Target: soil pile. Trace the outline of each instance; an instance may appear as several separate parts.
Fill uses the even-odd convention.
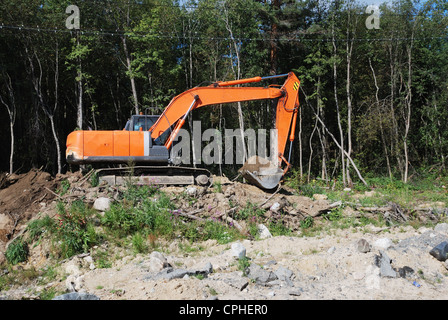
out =
[[[22,174],[14,174],[8,175],[4,173],[0,175],[0,252],[3,251],[7,243],[15,237],[23,228],[30,219],[47,203],[53,201],[56,196],[55,191],[58,187],[61,179],[52,177],[49,173],[37,170],[33,170]]]

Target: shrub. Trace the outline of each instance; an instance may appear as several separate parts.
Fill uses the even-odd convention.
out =
[[[83,201],[75,201],[67,211],[63,203],[59,202],[57,205],[57,209],[58,213],[56,219],[57,222],[55,234],[57,239],[61,244],[61,253],[64,258],[67,258],[79,253],[85,252],[92,246],[98,242],[99,238],[92,224],[87,219],[92,215],[92,211],[86,207]]]
[[[26,242],[21,238],[17,238],[9,245],[5,253],[5,256],[8,262],[14,265],[27,260],[29,253],[28,246]]]

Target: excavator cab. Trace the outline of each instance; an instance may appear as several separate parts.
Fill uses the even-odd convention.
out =
[[[126,131],[148,131],[154,124],[158,119],[161,115],[144,115],[141,114],[137,115],[133,115],[127,122],[124,129]],[[153,141],[153,145],[163,145],[165,142],[169,134],[169,130]]]
[[[131,119],[128,120],[125,126],[124,130],[129,131],[141,131],[139,130],[145,131],[149,130],[150,127],[156,122],[159,117],[158,115],[132,115]]]

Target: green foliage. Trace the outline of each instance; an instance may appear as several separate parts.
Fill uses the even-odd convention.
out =
[[[15,239],[12,243],[10,243],[5,253],[6,260],[11,264],[14,265],[27,260],[29,253],[28,244],[20,237]]]
[[[62,202],[57,203],[57,209],[58,213],[56,219],[57,224],[55,232],[56,239],[61,242],[60,249],[60,253],[65,259],[79,253],[85,252],[99,241],[99,237],[94,229],[93,225],[88,219],[93,215],[93,211],[86,207],[85,203],[79,200],[73,202],[68,210],[67,210]]]
[[[132,237],[132,247],[134,251],[134,253],[143,253],[147,252],[149,247],[148,246],[146,243],[144,236],[139,232],[136,232]]]
[[[250,202],[247,202],[245,207],[241,209],[236,212],[234,218],[238,220],[245,220],[249,219],[252,220],[256,220],[256,219],[264,214],[264,210],[259,208],[257,204],[254,204],[249,201]]]

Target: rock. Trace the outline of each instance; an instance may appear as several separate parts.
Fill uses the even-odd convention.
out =
[[[246,249],[241,243],[237,242],[236,242],[231,245],[232,255],[232,256],[238,258],[236,259],[241,259],[245,258],[246,254]]]
[[[335,246],[331,246],[333,247],[330,247],[327,251],[328,254],[333,254],[336,250]]]
[[[105,211],[109,210],[112,202],[112,200],[106,197],[100,197],[96,199],[93,205],[93,208],[99,211]]]
[[[51,300],[100,300],[100,298],[95,295],[87,293],[71,292],[73,293],[69,293],[57,296]]]
[[[434,228],[434,231],[440,232],[446,234],[448,234],[448,223],[441,223],[437,224]]]
[[[448,256],[448,243],[447,241],[443,241],[433,248],[429,253],[438,260],[440,261],[444,261],[447,260]]]
[[[270,209],[271,211],[276,212],[281,208],[281,207],[280,203],[276,202],[270,207]]]
[[[197,193],[197,188],[195,187],[189,187],[186,189],[186,193],[191,196],[195,196]]]
[[[391,260],[388,256],[384,251],[380,250],[380,256],[376,255],[375,258],[375,263],[380,269],[380,275],[381,277],[385,277],[396,278],[397,276],[397,272],[392,268],[391,264]]]
[[[373,246],[381,250],[386,250],[393,245],[392,241],[388,238],[379,238],[381,239],[377,239],[374,243]]]
[[[165,268],[170,266],[165,256],[159,252],[157,251],[153,251],[150,255],[149,267],[150,271],[154,272],[158,272]]]
[[[161,271],[155,275],[150,275],[144,278],[147,280],[159,280],[164,279],[168,280],[179,279],[183,278],[187,279],[191,276],[195,276],[199,275],[206,276],[213,271],[213,267],[211,263],[207,263],[204,268],[198,269],[174,269],[170,266],[165,268]]]
[[[69,275],[66,280],[65,283],[66,289],[70,292],[77,292],[81,290],[83,286],[84,278],[84,276],[73,275]]]
[[[313,194],[314,195],[312,197],[316,200],[327,200],[328,198],[328,196],[323,194]]]
[[[257,227],[258,234],[260,239],[265,239],[273,237],[269,230],[266,226],[262,224],[258,224]]]
[[[290,286],[294,286],[292,280],[293,275],[294,277],[294,273],[290,270],[284,267],[280,266],[274,273],[278,279],[284,281]]]
[[[74,258],[66,264],[65,268],[65,272],[70,275],[72,275],[79,276],[81,273],[80,266],[79,262],[77,258]]]
[[[281,266],[274,272],[278,279],[285,281],[287,280],[291,280],[291,279],[294,274],[292,271],[282,266]]]
[[[208,262],[203,269],[203,272],[207,274],[209,274],[213,272],[213,267],[211,263],[209,262]]]
[[[364,239],[360,239],[356,244],[357,250],[362,253],[365,253],[370,252],[371,248],[371,247],[370,243],[366,240]]]
[[[246,269],[246,275],[251,279],[255,280],[255,282],[262,285],[266,285],[271,281],[277,280],[278,279],[276,275],[271,271],[268,271],[263,269],[258,265],[253,263],[247,268]]]
[[[414,271],[411,267],[405,266],[403,267],[398,269],[398,273],[400,277],[405,278],[411,277],[413,276],[415,272]]]

